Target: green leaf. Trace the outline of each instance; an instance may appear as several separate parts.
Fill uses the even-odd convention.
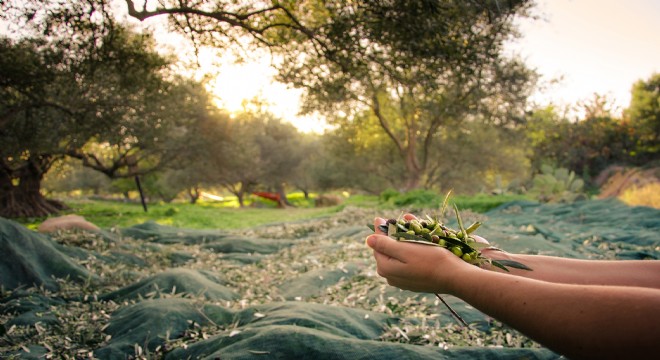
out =
[[[495,260],[490,260],[491,264],[507,272],[510,272],[505,266],[499,263],[499,261]]]
[[[441,207],[440,214],[440,216],[444,216],[443,215],[446,209],[446,207],[448,203],[449,198],[451,194],[452,190],[449,190],[446,195],[444,199],[443,203]]]
[[[398,232],[393,234],[390,236],[396,240],[398,240],[401,238],[408,240],[413,240],[423,242],[429,242],[421,236],[419,235],[415,235],[409,234],[406,232]]]
[[[478,221],[469,226],[469,227],[465,229],[467,233],[467,234],[471,234],[473,232],[482,225],[482,223]]]
[[[440,245],[424,240],[410,239],[405,239],[401,240],[397,240],[400,242],[414,243],[419,244],[432,246],[441,247]],[[408,234],[406,234],[409,236],[412,236]]]
[[[467,239],[467,233],[463,225],[462,219],[460,215],[460,213],[456,204],[454,202],[453,206],[456,216],[458,225],[460,230],[463,235],[463,239]]]
[[[459,246],[464,253],[473,251],[477,250],[470,245],[458,239],[439,235],[439,238],[444,240],[449,243],[455,246]]]
[[[499,263],[504,266],[506,266],[510,267],[524,270],[533,271],[531,268],[519,262],[511,260],[496,260]],[[495,263],[495,260],[492,262]]]

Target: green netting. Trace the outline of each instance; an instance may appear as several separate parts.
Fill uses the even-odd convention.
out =
[[[185,358],[200,359],[309,359],[326,360],[341,359],[349,360],[366,359],[485,359],[558,359],[556,354],[544,349],[504,349],[482,348],[457,348],[445,350],[437,347],[417,346],[343,337],[316,329],[298,326],[269,326],[260,328],[250,328],[232,337],[220,336],[194,344],[187,349],[178,349],[167,355],[166,359],[181,359]]]
[[[339,266],[333,269],[326,268],[311,270],[298,277],[293,281],[281,285],[281,296],[288,300],[300,298],[318,297],[329,286],[337,283],[341,280],[353,277],[362,269],[366,266],[364,263],[351,263],[347,264],[339,264]]]
[[[95,355],[100,359],[126,359],[128,354],[135,354],[135,344],[152,351],[158,346],[164,344],[166,339],[178,338],[188,329],[194,328],[194,324],[205,324],[209,322],[204,313],[200,310],[203,306],[186,299],[158,299],[154,300],[144,300],[135,305],[126,307],[114,313],[112,320],[104,332],[113,337],[108,345],[96,350]]]
[[[54,278],[69,278],[75,281],[85,281],[95,276],[57,249],[53,241],[45,235],[35,233],[15,222],[0,217],[0,284],[6,289],[14,289],[20,286],[42,286],[48,289],[55,290],[58,286]]]
[[[100,296],[100,300],[112,300],[117,302],[125,300],[144,298],[156,298],[160,297],[164,294],[172,295],[177,294],[185,294],[195,296],[202,296],[207,299],[216,300],[232,300],[240,297],[236,293],[226,286],[226,282],[216,275],[206,271],[200,271],[181,268],[167,270],[110,293]]]
[[[292,245],[295,241],[286,240],[258,239],[234,236],[230,236],[221,239],[217,239],[209,243],[203,245],[203,248],[216,252],[225,253],[249,253],[270,254],[278,251],[281,249]]]
[[[321,219],[278,224],[234,232],[180,229],[148,223],[121,230],[120,234],[105,233],[101,249],[79,247],[72,243],[56,244],[51,237],[32,232],[11,221],[0,219],[0,287],[0,357],[35,358],[53,353],[42,345],[63,337],[59,330],[84,326],[68,324],[70,311],[79,311],[81,317],[93,312],[97,320],[84,325],[103,334],[93,342],[75,345],[103,359],[124,359],[136,355],[136,348],[162,359],[199,358],[244,359],[248,358],[385,359],[419,358],[448,359],[553,359],[559,356],[544,348],[529,349],[506,341],[495,347],[446,343],[448,347],[413,345],[414,336],[421,344],[425,333],[413,333],[426,324],[441,337],[458,328],[455,319],[433,294],[419,294],[393,288],[377,275],[371,254],[363,239],[371,232],[364,226],[374,218],[374,210],[346,209],[338,215]],[[660,255],[660,210],[641,207],[629,207],[613,199],[565,204],[509,203],[478,217],[485,224],[476,232],[507,251],[593,259],[657,259]],[[443,297],[470,325],[469,329],[483,338],[507,329],[452,295]],[[13,326],[34,329],[38,323],[43,331],[18,347],[2,341],[2,334]],[[90,275],[101,280],[59,293],[55,276],[85,279]],[[53,290],[21,289],[39,283]],[[395,336],[398,331],[409,334],[410,340]],[[400,211],[381,216],[398,217]],[[75,344],[77,334],[68,335]]]
[[[14,325],[22,325],[31,326],[38,322],[45,324],[57,324],[58,320],[50,310],[54,307],[60,306],[65,304],[66,300],[56,297],[48,296],[41,294],[29,293],[21,290],[15,292],[10,296],[3,300],[2,306],[0,306],[0,314],[15,314],[16,316],[10,319],[5,326],[9,328]]]
[[[570,204],[541,204],[529,202],[514,202],[506,204],[487,213],[487,222],[478,232],[509,252],[522,252],[579,258],[599,258],[611,252],[615,258],[626,259],[658,259],[660,255],[660,212],[656,209],[645,207],[629,207],[614,198],[605,200],[581,201]]]
[[[192,244],[201,244],[209,242],[229,236],[227,232],[216,230],[202,230],[182,229],[158,224],[152,221],[149,221],[142,224],[126,228],[121,229],[120,233],[124,236],[165,244],[181,243]]]

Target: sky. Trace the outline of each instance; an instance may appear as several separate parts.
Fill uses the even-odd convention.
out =
[[[519,53],[528,65],[537,69],[545,81],[561,77],[562,81],[543,92],[538,92],[532,97],[537,103],[544,104],[573,105],[593,98],[594,92],[603,95],[614,102],[615,110],[621,110],[629,105],[631,87],[637,80],[647,80],[655,73],[660,72],[660,0],[537,0],[537,8],[535,12],[542,17],[538,20],[519,23],[523,38],[511,46],[511,50]]]
[[[508,46],[509,51],[522,57],[528,65],[540,73],[542,83],[548,85],[552,79],[561,79],[552,85],[545,86],[532,96],[532,102],[542,106],[551,104],[576,109],[571,113],[579,117],[578,103],[591,100],[596,93],[605,96],[612,102],[615,115],[629,105],[631,87],[635,81],[649,79],[651,75],[660,71],[660,0],[538,0],[534,12],[540,19],[519,21],[519,28],[523,37]],[[239,66],[227,66],[221,69],[212,91],[220,98],[219,103],[232,111],[240,111],[242,99],[258,96],[265,98],[272,106],[271,111],[295,124],[301,131],[323,131],[323,122],[312,117],[302,118],[296,116],[300,91],[289,89],[284,85],[270,82],[274,71],[269,68],[268,62],[250,63]]]
[[[540,19],[519,21],[519,28],[523,37],[508,45],[508,51],[521,56],[530,67],[535,68],[540,75],[543,85],[554,79],[562,79],[557,83],[539,90],[532,97],[533,102],[541,106],[555,104],[563,107],[575,105],[593,98],[595,93],[605,96],[614,103],[615,115],[629,105],[631,87],[637,80],[647,80],[655,73],[660,73],[660,0],[536,0],[535,13]],[[270,57],[266,55],[254,57],[262,60],[235,65],[229,53],[224,56],[208,51],[202,51],[199,58],[202,70],[213,72],[214,80],[210,82],[210,90],[216,95],[218,105],[232,112],[241,111],[243,101],[258,97],[267,103],[271,112],[295,125],[302,131],[322,132],[325,127],[322,119],[297,116],[301,91],[289,88],[284,84],[272,82],[275,71],[270,67]],[[177,49],[175,36],[161,33],[159,39]]]

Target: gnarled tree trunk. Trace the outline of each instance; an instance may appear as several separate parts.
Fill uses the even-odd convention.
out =
[[[50,157],[40,157],[36,159],[31,158],[26,161],[16,168],[11,168],[8,163],[4,161],[0,162],[0,216],[7,218],[41,217],[56,213],[67,207],[60,202],[47,199],[41,194],[41,182],[45,174],[51,163]]]

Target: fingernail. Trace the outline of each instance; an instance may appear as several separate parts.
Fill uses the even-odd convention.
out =
[[[373,248],[375,246],[376,242],[376,237],[372,235],[366,238],[366,243],[369,247]]]

